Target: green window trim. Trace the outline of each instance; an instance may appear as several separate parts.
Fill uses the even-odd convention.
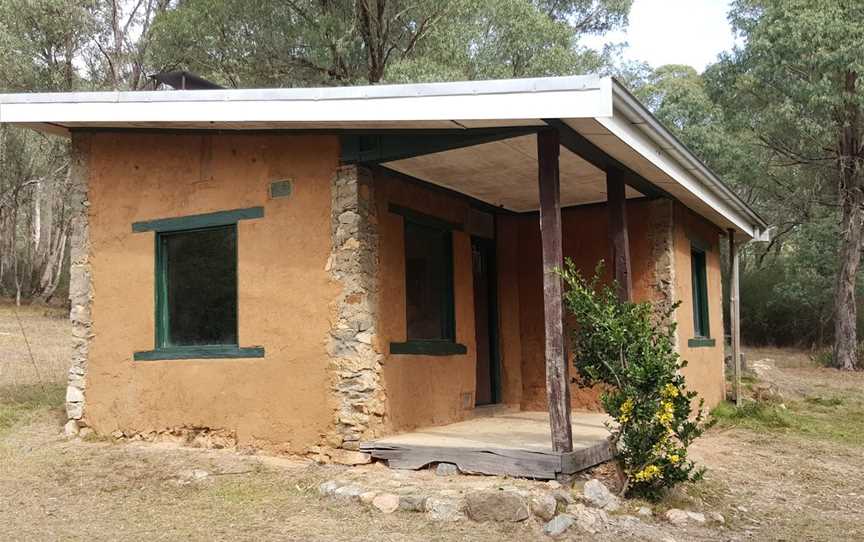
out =
[[[422,355],[439,356],[462,355],[467,353],[467,346],[452,341],[442,340],[409,340],[405,342],[390,342],[390,353],[396,355]]]
[[[713,340],[710,336],[710,325],[707,286],[707,258],[706,251],[695,244],[691,244],[691,274],[694,336],[688,343],[689,346],[713,346]]]
[[[264,214],[263,206],[249,208],[139,222],[133,223],[132,228],[133,233],[154,231],[155,249],[155,349],[148,351],[133,352],[134,361],[204,359],[263,358],[265,350],[262,346],[241,347],[237,344],[189,345],[178,346],[170,344],[167,302],[168,297],[167,284],[167,259],[164,247],[165,237],[161,234],[184,233],[228,227],[234,227],[236,237],[238,220],[262,218]],[[238,265],[239,238],[234,247],[234,264]],[[234,309],[239,310],[239,302]]]
[[[707,347],[715,347],[716,343],[715,339],[711,338],[703,337],[696,337],[688,340],[688,347],[692,348]]]
[[[263,218],[264,214],[264,207],[254,207],[178,217],[166,218],[132,223],[132,232],[137,233],[153,231],[157,233],[179,231],[185,231],[220,226],[226,226],[234,224],[241,220]]]
[[[265,351],[262,346],[242,347],[231,345],[204,345],[200,346],[174,347],[159,348],[149,351],[134,352],[133,359],[137,361],[174,360],[199,359],[225,359],[248,358],[264,358]]]
[[[439,356],[462,355],[467,353],[467,348],[463,345],[456,342],[455,305],[455,297],[453,263],[453,250],[452,231],[463,231],[463,224],[450,222],[403,207],[390,203],[388,210],[403,217],[403,231],[406,233],[410,224],[438,230],[447,234],[444,253],[444,267],[448,270],[442,302],[441,338],[427,339],[408,338],[405,342],[390,342],[390,353],[398,355],[422,355]]]

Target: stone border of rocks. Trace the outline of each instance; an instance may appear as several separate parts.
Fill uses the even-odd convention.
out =
[[[533,520],[541,524],[543,533],[551,537],[560,537],[573,528],[584,534],[611,533],[658,534],[661,526],[703,525],[708,522],[721,526],[726,523],[722,515],[715,513],[706,514],[672,508],[658,518],[666,521],[656,524],[653,510],[645,505],[634,511],[635,515],[625,513],[628,505],[595,478],[585,483],[581,493],[564,487],[556,481],[538,483],[536,489],[530,490],[509,486],[471,490],[441,489],[412,485],[398,486],[385,489],[369,487],[361,482],[335,479],[321,483],[317,489],[322,497],[345,503],[356,503],[384,514],[403,512],[424,513],[431,521],[458,521],[471,520],[481,522],[519,523]],[[448,476],[458,472],[453,465],[439,464],[436,470],[439,475]]]

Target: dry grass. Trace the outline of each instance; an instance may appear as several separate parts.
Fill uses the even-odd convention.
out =
[[[240,455],[232,451],[213,451],[140,443],[115,444],[105,440],[69,441],[62,438],[62,388],[68,357],[68,325],[62,310],[26,308],[19,310],[45,387],[39,385],[11,307],[0,306],[0,500],[7,512],[0,515],[0,539],[5,540],[326,540],[520,540],[546,540],[537,524],[504,525],[430,522],[422,513],[379,514],[359,505],[320,499],[315,490],[320,481],[341,476],[339,467],[321,467],[302,461]],[[692,456],[709,469],[704,481],[671,494],[660,506],[722,512],[728,525],[673,527],[657,519],[636,538],[647,538],[649,533],[666,532],[674,540],[864,540],[864,454],[860,453],[864,428],[864,373],[850,374],[814,366],[806,353],[764,349],[747,353],[750,361],[773,358],[772,369],[765,373],[784,395],[785,409],[771,404],[772,411],[735,413],[695,443]],[[198,483],[181,484],[183,472],[200,468],[212,474]],[[578,530],[570,531],[571,539],[584,540]],[[600,539],[619,539],[606,533]]]
[[[16,307],[12,304],[0,303],[0,385],[13,386],[64,384],[71,359],[71,326],[68,320],[68,311],[62,308],[38,306],[26,306]]]

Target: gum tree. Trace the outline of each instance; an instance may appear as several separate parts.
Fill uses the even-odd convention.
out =
[[[858,364],[857,353],[855,286],[861,257],[864,224],[864,151],[862,147],[864,94],[860,80],[864,59],[864,7],[860,3],[840,0],[736,0],[730,13],[730,21],[744,42],[730,54],[726,54],[709,74],[713,95],[730,112],[737,112],[736,120],[756,137],[758,144],[772,156],[773,166],[797,170],[804,183],[819,183],[818,193],[830,195],[839,211],[839,244],[833,308],[835,322],[833,360],[838,368],[852,369]]]

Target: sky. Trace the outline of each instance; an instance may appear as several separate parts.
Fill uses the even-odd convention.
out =
[[[646,61],[653,67],[669,64],[689,64],[701,72],[708,64],[713,63],[720,52],[731,49],[734,43],[734,36],[726,18],[729,5],[729,0],[634,0],[629,19],[629,27],[626,31],[609,33],[604,36],[586,38],[582,43],[593,48],[600,48],[607,42],[620,43],[625,42],[629,45],[623,52],[625,59]]]

